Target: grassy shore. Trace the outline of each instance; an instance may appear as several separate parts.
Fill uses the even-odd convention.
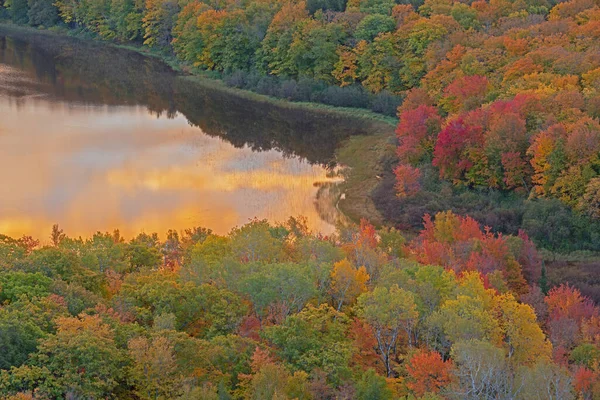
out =
[[[377,209],[370,196],[372,192],[380,183],[380,177],[383,172],[384,160],[395,155],[395,146],[393,142],[393,129],[369,136],[352,136],[338,149],[337,158],[340,163],[346,167],[343,172],[345,180],[342,186],[343,197],[338,202],[339,209],[353,221],[358,221],[362,218],[366,218],[376,225],[384,225],[384,219]]]
[[[342,213],[354,221],[366,218],[379,226],[385,222],[371,199],[371,193],[379,183],[379,176],[383,171],[383,160],[394,155],[394,128],[397,123],[397,119],[364,109],[336,107],[319,103],[301,102],[294,102],[228,86],[224,82],[208,72],[192,70],[181,64],[174,56],[155,51],[143,46],[117,44],[104,41],[100,42],[106,45],[136,52],[149,57],[160,59],[180,74],[180,79],[190,80],[195,84],[214,91],[222,91],[248,100],[290,109],[304,109],[313,112],[363,120],[369,123],[369,136],[352,136],[341,144],[336,154],[336,160],[342,167],[342,174],[346,180],[341,184],[340,193],[344,195],[338,200],[338,206]],[[99,41],[88,32],[56,28],[43,30],[0,22],[0,29],[20,36],[38,34],[68,36],[83,40]]]

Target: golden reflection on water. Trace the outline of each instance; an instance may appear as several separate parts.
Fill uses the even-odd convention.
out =
[[[57,222],[68,235],[89,237],[94,231],[110,231],[117,227],[128,238],[142,231],[163,234],[168,230],[204,226],[222,234],[254,217],[284,222],[291,215],[305,215],[312,230],[328,234],[335,230],[331,224],[323,220],[323,204],[316,205],[319,184],[333,181],[322,167],[314,166],[295,158],[285,158],[278,151],[254,152],[247,148],[238,149],[222,139],[208,136],[197,128],[191,127],[181,114],[172,119],[157,118],[141,107],[96,107],[71,104],[33,96],[11,97],[0,91],[0,233],[16,237],[25,234],[46,240],[52,225]]]

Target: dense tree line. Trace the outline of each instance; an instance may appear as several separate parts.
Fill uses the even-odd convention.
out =
[[[475,2],[466,4],[440,1],[427,1],[419,9],[419,15],[409,14],[417,21],[446,21],[447,34],[426,48],[424,69],[418,87],[410,89],[399,112],[400,122],[397,128],[399,165],[395,168],[397,196],[402,199],[409,199],[429,190],[437,179],[453,184],[457,188],[483,189],[515,194],[530,201],[520,207],[514,200],[512,210],[522,208],[520,215],[513,215],[518,227],[527,228],[540,245],[559,251],[588,249],[597,250],[599,199],[598,194],[600,137],[598,77],[600,70],[598,27],[600,9],[594,1],[575,0],[564,2]],[[544,232],[543,225],[555,227],[552,232]],[[569,237],[577,239],[568,244]]]
[[[410,242],[395,230],[379,230],[363,221],[359,227],[342,228],[330,238],[309,233],[301,218],[277,226],[257,219],[221,237],[204,228],[168,232],[162,241],[157,234],[143,233],[128,241],[117,232],[95,234],[89,239],[67,237],[56,225],[46,246],[28,236],[17,239],[0,236],[0,371],[0,391],[6,399],[88,398],[163,399],[592,399],[600,393],[600,309],[568,284],[550,288],[535,247],[526,236],[496,236],[472,219],[446,212],[432,218],[425,216],[425,229]]]
[[[151,1],[135,0],[81,0],[73,1],[29,0],[11,0],[0,6],[0,14],[17,23],[40,27],[52,27],[58,25],[88,32],[102,39],[120,42],[133,42],[176,55],[189,68],[213,71],[223,78],[229,85],[295,101],[310,101],[339,106],[370,108],[374,111],[394,116],[401,97],[399,91],[392,88],[361,85],[357,81],[350,85],[346,78],[336,78],[345,68],[339,61],[341,48],[362,39],[372,40],[377,34],[381,23],[388,28],[394,28],[394,21],[388,16],[384,20],[369,18],[358,22],[369,13],[354,11],[349,14],[349,21],[344,18],[346,5],[341,1],[316,1],[286,4],[280,1],[234,2],[213,2],[162,0]],[[339,13],[339,21],[333,17]]]

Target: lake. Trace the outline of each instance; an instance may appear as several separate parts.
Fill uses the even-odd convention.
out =
[[[333,174],[334,152],[341,141],[351,135],[368,133],[368,124],[331,113],[309,110],[257,100],[197,83],[188,77],[179,76],[164,63],[131,51],[65,37],[26,31],[16,33],[0,26],[0,233],[15,237],[26,234],[46,240],[53,224],[58,223],[69,236],[90,236],[93,232],[119,230],[128,238],[142,231],[163,234],[168,230],[204,226],[221,235],[253,218],[283,221],[290,216],[305,216],[312,230],[329,235],[340,217],[335,206],[335,184],[340,180]]]

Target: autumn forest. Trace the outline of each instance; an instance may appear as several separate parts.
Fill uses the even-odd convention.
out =
[[[276,124],[274,132],[257,122],[251,147],[250,128],[233,129],[230,122],[210,126],[179,108],[190,124],[253,151],[275,150],[329,168],[348,159],[357,162],[345,171],[348,193],[362,192],[366,207],[336,221],[335,232],[321,233],[299,215],[280,222],[255,217],[223,234],[207,226],[125,237],[119,230],[76,236],[61,228],[60,220],[44,237],[3,235],[0,227],[0,397],[8,399],[200,399],[477,400],[600,400],[600,43],[600,2],[587,0],[0,0],[0,25],[23,30],[122,47],[159,58],[185,76],[216,81],[226,89],[322,112],[319,124],[303,125],[306,116]],[[327,125],[351,113],[361,120],[359,133],[347,128],[326,146]],[[208,100],[194,97],[192,86],[185,86],[186,104],[209,110]],[[117,105],[125,104],[126,90],[110,99]],[[290,125],[302,133],[292,138],[286,136]],[[376,132],[364,132],[371,122],[379,124]],[[260,119],[274,118],[269,111],[261,110]],[[247,110],[239,100],[231,107]]]

